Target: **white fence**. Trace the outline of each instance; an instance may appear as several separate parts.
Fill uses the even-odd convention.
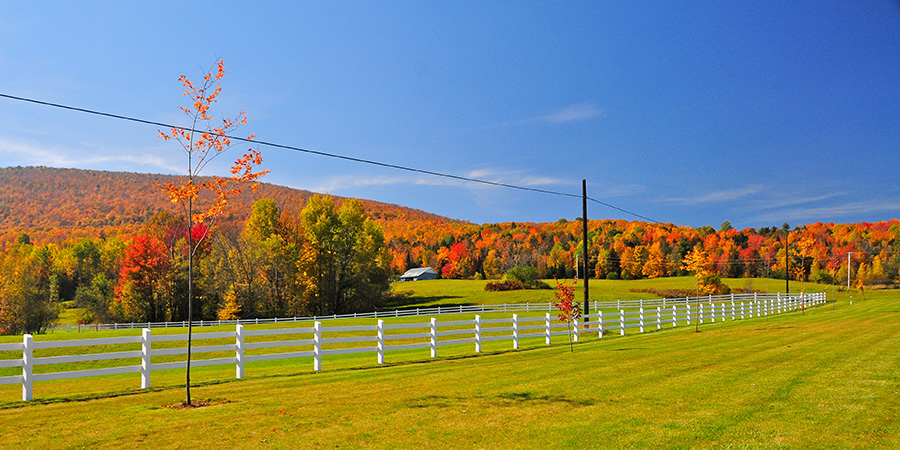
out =
[[[503,312],[551,312],[556,310],[552,302],[484,305],[468,305],[438,306],[427,308],[412,308],[400,310],[304,317],[266,318],[231,320],[196,320],[190,324],[195,327],[230,325],[252,325],[359,318],[390,318],[455,314]],[[714,296],[680,298],[591,302],[591,308],[595,310],[612,309],[622,309],[629,310],[641,307],[648,307],[695,304],[698,302],[743,301],[761,301],[766,299],[778,301],[785,294],[750,293],[752,294],[733,294]],[[51,325],[47,331],[60,331],[71,332],[121,330],[153,328],[179,328],[188,326],[188,321],[176,321],[172,322],[150,322],[70,325]]]
[[[567,324],[556,322],[549,312],[542,317],[519,317],[516,313],[510,318],[484,319],[477,315],[473,320],[439,321],[433,316],[428,323],[387,324],[379,318],[376,325],[325,327],[317,320],[312,327],[246,330],[242,324],[236,324],[234,331],[193,334],[193,340],[234,339],[234,344],[191,346],[192,355],[217,352],[234,352],[234,356],[190,361],[193,367],[229,364],[235,364],[237,379],[243,378],[245,362],[312,357],[314,371],[321,371],[323,356],[356,353],[375,353],[378,365],[385,363],[385,353],[391,351],[429,348],[431,357],[437,357],[439,347],[462,344],[474,344],[475,353],[481,353],[483,342],[509,339],[514,349],[519,348],[519,339],[543,337],[546,345],[550,345],[552,336],[568,334]],[[153,357],[187,354],[187,347],[156,348],[154,344],[165,342],[182,342],[187,340],[187,334],[154,336],[148,327],[138,336],[75,340],[34,342],[32,335],[24,335],[22,343],[0,344],[0,352],[21,352],[21,359],[0,359],[0,369],[22,367],[22,375],[0,377],[0,384],[22,384],[22,401],[33,399],[33,382],[141,372],[141,389],[149,389],[152,371],[186,368],[186,361],[152,363]],[[681,321],[688,326],[696,319],[701,323],[761,317],[824,304],[825,294],[806,294],[791,297],[778,295],[753,298],[729,297],[705,297],[694,299],[694,303],[656,300],[634,304],[621,304],[617,312],[603,312],[610,304],[601,304],[597,313],[584,316],[585,321],[572,327],[574,340],[578,342],[581,325],[596,330],[600,339],[606,331],[617,331],[622,335],[630,328],[639,328],[641,333],[670,324],[674,327]],[[121,359],[140,358],[140,365],[46,373],[32,373],[35,366]],[[128,344],[140,345],[140,350],[42,357],[34,358],[34,350]],[[247,350],[270,349],[280,347],[300,347],[311,350],[246,354]],[[264,340],[256,337],[286,336],[299,335],[300,339],[288,340]],[[341,333],[343,337],[322,337],[330,333]],[[364,346],[339,345],[360,343]],[[413,341],[398,344],[393,341]]]

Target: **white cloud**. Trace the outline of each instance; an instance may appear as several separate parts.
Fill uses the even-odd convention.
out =
[[[640,194],[647,191],[647,186],[636,184],[619,184],[609,187],[601,188],[599,193],[591,193],[589,190],[588,194],[593,197],[600,197],[604,198],[617,197],[625,197]]]
[[[337,192],[344,189],[348,189],[371,186],[410,185],[443,186],[452,186],[465,188],[473,190],[495,187],[487,184],[472,182],[458,179],[426,175],[411,174],[403,176],[381,176],[369,177],[353,175],[346,175],[331,177],[322,180],[314,184],[300,187],[315,192]],[[562,184],[561,180],[548,177],[534,176],[528,176],[522,172],[508,171],[499,171],[488,169],[480,169],[471,171],[461,176],[467,178],[473,178],[497,183],[512,184],[526,187],[555,185]]]
[[[754,208],[770,209],[801,205],[804,204],[817,202],[845,195],[843,192],[842,192],[814,196],[800,197],[790,197],[771,200],[767,199],[754,202]]]
[[[535,117],[492,124],[482,127],[475,128],[479,130],[501,128],[516,127],[538,124],[563,124],[573,122],[584,121],[599,117],[605,116],[605,112],[602,109],[590,102],[583,103],[569,106],[539,117]]]
[[[588,120],[603,115],[603,111],[595,105],[589,102],[580,104],[572,105],[542,117],[540,121],[558,124]]]
[[[35,145],[7,139],[0,139],[0,155],[7,156],[6,160],[13,164],[71,168],[75,167],[94,168],[98,165],[123,165],[129,170],[140,172],[147,172],[155,170],[179,173],[183,168],[173,166],[167,159],[156,156],[154,152],[134,151],[128,153],[117,150],[110,151],[98,149],[65,149],[44,145]]]
[[[304,189],[319,193],[328,193],[350,188],[372,186],[382,186],[402,184],[408,184],[409,180],[403,177],[365,177],[349,175],[344,175],[327,178],[314,185],[301,187]]]
[[[757,221],[766,222],[781,221],[785,220],[792,221],[811,222],[822,221],[829,222],[837,218],[855,215],[857,216],[868,214],[889,212],[900,213],[900,202],[892,201],[863,201],[852,203],[846,203],[839,205],[782,210],[769,212],[752,218]]]
[[[744,187],[732,189],[716,191],[691,197],[680,197],[670,198],[665,201],[686,205],[694,205],[712,203],[718,203],[732,201],[742,199],[759,193],[764,191],[764,186],[760,185],[750,185]]]

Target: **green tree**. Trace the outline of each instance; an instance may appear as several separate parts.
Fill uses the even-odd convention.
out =
[[[54,281],[55,277],[52,271],[52,250],[47,247],[35,247],[23,242],[10,249],[0,257],[0,334],[43,333],[59,316],[58,293],[58,287]]]
[[[305,240],[299,263],[301,280],[304,288],[304,299],[306,310],[316,315],[337,314],[376,309],[390,288],[389,280],[390,272],[389,264],[390,258],[385,246],[384,235],[380,226],[368,218],[359,202],[351,199],[345,201],[338,211],[331,196],[312,196],[300,214]]]
[[[215,239],[210,253],[201,265],[200,271],[203,275],[208,298],[215,299],[216,310],[227,303],[222,293],[233,292],[233,303],[240,305],[242,318],[297,315],[302,312],[298,304],[300,288],[297,278],[298,238],[293,230],[281,222],[279,210],[271,199],[263,199],[256,202],[243,230],[232,228],[221,228]]]
[[[107,278],[105,274],[99,273],[92,281],[89,285],[79,286],[76,291],[76,301],[79,307],[86,308],[81,320],[86,323],[96,322],[99,323],[109,323],[118,321],[123,319],[123,311],[119,302],[115,302],[114,282]]]

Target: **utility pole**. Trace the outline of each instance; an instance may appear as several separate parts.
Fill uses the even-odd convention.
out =
[[[790,293],[789,288],[789,284],[790,272],[788,255],[789,249],[789,227],[785,229],[785,274],[786,290],[786,294]]]
[[[583,211],[582,217],[583,221],[583,268],[582,272],[584,280],[584,315],[590,314],[589,297],[589,275],[588,236],[587,200],[586,179],[582,179],[583,195],[582,201]]]

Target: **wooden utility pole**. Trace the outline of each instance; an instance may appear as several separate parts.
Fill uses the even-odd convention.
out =
[[[786,293],[789,293],[789,285],[790,271],[788,255],[789,249],[789,228],[785,230],[785,275],[786,289]]]
[[[583,211],[582,217],[583,221],[583,268],[582,272],[584,281],[584,315],[590,314],[589,299],[589,288],[588,284],[589,276],[588,234],[587,202],[586,179],[582,179],[583,195],[582,201]]]

